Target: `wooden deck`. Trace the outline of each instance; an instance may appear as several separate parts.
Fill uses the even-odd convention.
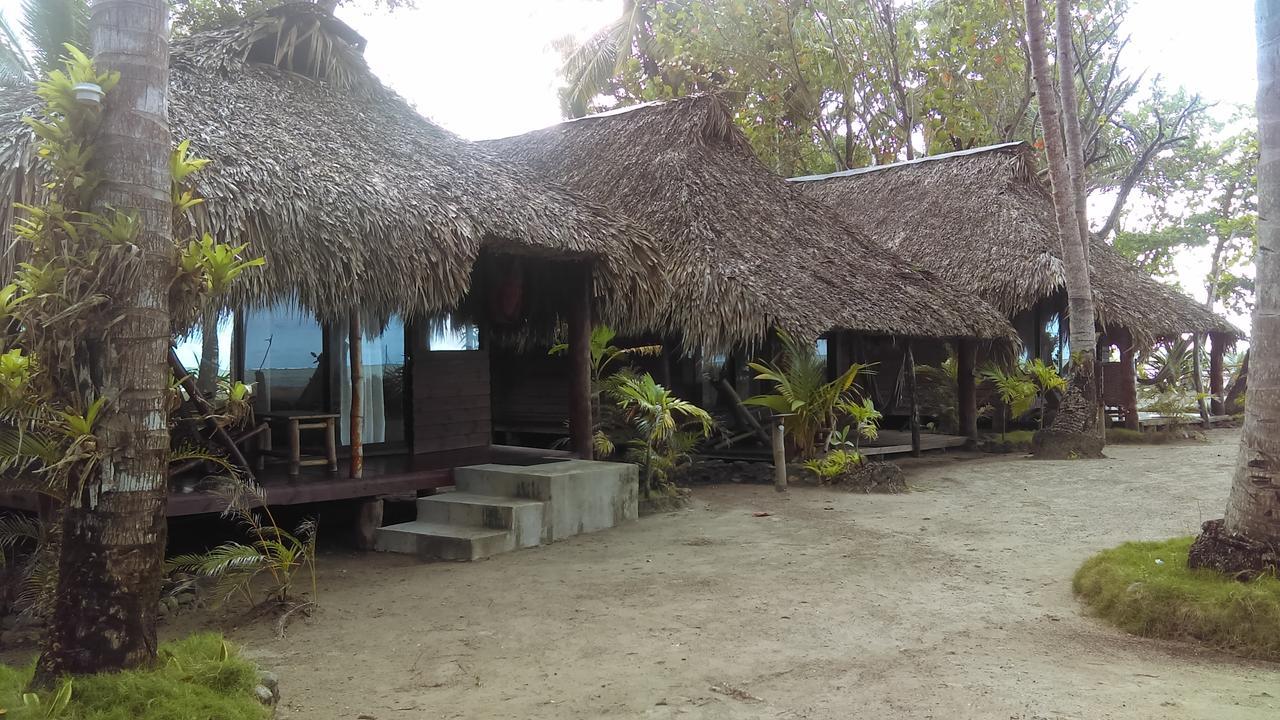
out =
[[[258,474],[258,481],[264,490],[268,505],[281,506],[394,495],[413,495],[419,492],[452,485],[452,468],[491,462],[515,465],[526,465],[568,458],[573,455],[562,451],[506,446],[482,446],[445,452],[418,454],[402,454],[365,457],[364,478],[356,480],[348,479],[349,460],[340,458],[338,472],[332,473],[320,467],[304,468],[297,477],[289,477],[286,464],[272,464]],[[199,477],[176,479],[172,484],[167,509],[167,516],[176,517],[222,512],[226,504],[224,499],[216,493],[199,489]],[[0,507],[35,512],[36,500],[34,493],[0,493]]]

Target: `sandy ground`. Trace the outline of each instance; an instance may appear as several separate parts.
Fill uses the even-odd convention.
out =
[[[420,564],[400,556],[324,556],[319,614],[278,640],[268,625],[238,629],[232,635],[282,677],[283,718],[878,718],[1001,719],[1206,718],[1280,718],[1280,665],[1247,662],[1187,645],[1128,637],[1083,614],[1070,589],[1070,574],[1092,552],[1125,541],[1191,533],[1223,508],[1236,435],[1215,430],[1208,444],[1108,448],[1112,460],[1057,463],[1014,458],[943,458],[910,467],[911,493],[895,496],[853,495],[819,489],[794,489],[781,497],[768,487],[731,485],[696,490],[691,509],[648,518],[623,528],[470,564]]]

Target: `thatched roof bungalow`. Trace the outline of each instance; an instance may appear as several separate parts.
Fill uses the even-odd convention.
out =
[[[673,292],[664,300],[665,322],[682,333],[686,347],[713,350],[762,340],[773,327],[811,338],[836,329],[873,335],[1008,338],[1010,327],[999,314],[971,293],[949,287],[936,275],[903,262],[821,204],[807,198],[768,170],[758,159],[720,98],[700,95],[589,116],[514,137],[482,142],[490,152],[537,169],[545,179],[561,183],[641,223],[660,241]]]
[[[1050,194],[1037,177],[1033,150],[1025,143],[1017,142],[922,158],[918,160],[821,175],[792,178],[791,182],[810,197],[827,203],[854,224],[877,231],[877,238],[911,261],[977,294],[1010,318],[1063,291],[1066,281]],[[1232,325],[1177,290],[1159,282],[1132,265],[1104,242],[1095,240],[1090,255],[1092,279],[1100,328],[1124,328],[1139,338],[1159,338],[1194,332],[1240,334]]]
[[[344,318],[353,306],[376,312],[430,315],[456,306],[470,289],[473,265],[486,252],[593,261],[596,292],[602,311],[614,297],[651,299],[662,293],[661,269],[652,240],[642,228],[559,186],[493,160],[480,148],[423,118],[408,102],[381,84],[363,60],[364,39],[316,4],[298,3],[276,7],[237,24],[175,40],[171,52],[170,111],[173,141],[191,140],[193,153],[214,161],[194,177],[205,202],[202,219],[218,238],[247,243],[268,262],[238,286],[235,301],[264,307],[288,298],[322,317]],[[7,197],[28,198],[34,179],[31,135],[20,120],[37,102],[26,88],[0,89],[0,191]],[[0,218],[6,231],[11,223],[7,202]]]
[[[1065,321],[1065,277],[1051,195],[1037,175],[1034,152],[1026,143],[1016,142],[921,158],[917,160],[822,175],[791,178],[791,182],[810,197],[824,202],[855,224],[876,230],[879,237],[902,256],[977,294],[1011,318],[1033,353],[1040,342],[1046,319]],[[1131,264],[1103,241],[1093,242],[1089,261],[1099,327],[1105,342],[1118,345],[1131,376],[1134,348],[1187,333],[1208,334],[1214,340],[1215,362],[1220,362],[1222,348],[1242,335],[1235,326],[1176,289],[1159,282]],[[1136,416],[1136,396],[1130,396],[1131,414]]]
[[[268,490],[273,502],[300,502],[409,492],[450,482],[448,468],[491,459],[487,339],[499,328],[515,337],[567,324],[573,372],[568,394],[574,449],[590,451],[589,338],[593,314],[627,329],[634,310],[656,304],[666,288],[656,242],[641,226],[531,172],[495,161],[483,149],[429,122],[373,75],[362,57],[364,38],[313,3],[281,5],[233,25],[175,40],[171,50],[170,113],[174,143],[190,139],[192,152],[214,161],[194,178],[204,200],[196,221],[221,240],[250,244],[249,252],[266,258],[266,267],[246,275],[228,303],[235,320],[226,324],[232,377],[257,382],[258,417],[281,423],[277,439],[295,438],[288,449],[289,475],[300,473],[299,416],[327,437],[328,453],[317,462],[337,469],[333,447],[351,441],[351,477],[357,477],[360,440],[388,449],[359,484],[325,479]],[[11,225],[10,200],[31,202],[39,188],[33,138],[20,119],[35,110],[36,100],[28,88],[6,88],[0,92],[0,189],[5,198],[0,224]],[[209,503],[183,494],[170,512],[211,510]],[[7,233],[7,259],[20,254]]]

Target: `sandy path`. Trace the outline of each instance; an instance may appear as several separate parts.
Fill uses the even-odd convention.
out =
[[[421,564],[396,556],[324,557],[320,615],[308,624],[294,624],[282,641],[263,628],[240,629],[238,639],[282,676],[285,718],[853,718],[1082,718],[1280,718],[1280,666],[1247,662],[1183,645],[1131,638],[1082,615],[1070,589],[1070,574],[1089,553],[1130,538],[1152,539],[1193,532],[1202,519],[1221,514],[1236,435],[1218,430],[1207,445],[1109,449],[1112,460],[1052,464],[1012,458],[942,459],[910,468],[913,492],[898,496],[865,496],[802,488],[779,497],[769,487],[727,486],[697,490],[693,509],[643,520],[624,528],[471,564]]]

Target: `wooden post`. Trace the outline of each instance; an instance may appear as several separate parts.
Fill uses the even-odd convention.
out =
[[[357,548],[363,551],[369,551],[374,549],[376,530],[382,526],[384,507],[384,501],[379,498],[364,498],[360,503],[355,524],[355,541]]]
[[[1140,429],[1137,402],[1137,388],[1136,355],[1131,338],[1126,335],[1116,340],[1120,346],[1120,363],[1122,370],[1121,390],[1122,410],[1125,428],[1136,431]]]
[[[363,478],[363,453],[362,434],[364,413],[363,408],[362,387],[363,377],[361,321],[358,311],[354,310],[349,313],[349,354],[350,376],[350,411],[349,418],[350,440],[350,459],[349,478],[358,479]]]
[[[773,430],[772,447],[775,488],[776,492],[784,492],[787,488],[787,472],[785,446],[785,426],[783,416],[779,415],[775,417]]]
[[[1193,388],[1197,397],[1197,406],[1203,427],[1207,428],[1211,427],[1210,417],[1207,404],[1203,397],[1204,393],[1201,358],[1201,339],[1199,333],[1193,333]]]
[[[973,443],[978,441],[975,367],[976,363],[976,342],[969,338],[959,338],[956,345],[957,351],[957,396],[959,432]]]
[[[913,457],[921,457],[921,436],[919,405],[912,342],[907,339],[905,357],[905,366],[907,389],[909,399],[910,411],[911,453]]]
[[[1210,374],[1211,414],[1220,415],[1225,415],[1223,366],[1224,346],[1227,341],[1226,337],[1219,333],[1210,333]]]
[[[592,296],[591,265],[583,263],[579,277],[571,295],[567,316],[570,369],[569,406],[570,448],[582,458],[589,460],[593,458],[593,427],[591,405],[591,371],[590,338],[592,330],[591,306]]]

